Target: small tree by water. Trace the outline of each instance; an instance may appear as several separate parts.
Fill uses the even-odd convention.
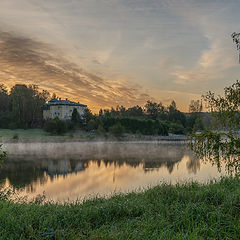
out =
[[[217,165],[220,170],[223,163],[225,164],[228,172],[233,173],[240,173],[240,103],[240,82],[236,81],[235,83],[228,87],[224,88],[224,96],[216,96],[213,92],[209,92],[203,96],[204,101],[206,102],[206,106],[211,113],[212,121],[212,127],[204,132],[197,134],[198,133],[191,134],[189,139],[191,148],[197,155],[203,159],[208,160]]]

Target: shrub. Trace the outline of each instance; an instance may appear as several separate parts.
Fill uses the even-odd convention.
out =
[[[167,136],[168,134],[168,128],[166,124],[161,122],[157,120],[148,120],[133,118],[120,118],[106,117],[101,119],[102,122],[105,129],[109,131],[111,127],[117,124],[119,124],[123,127],[126,132],[135,134],[138,130],[141,134],[150,135],[154,135],[152,134],[158,135],[162,135]]]
[[[48,120],[45,122],[44,129],[44,130],[52,134],[55,134],[60,135],[66,133],[67,129],[67,125],[65,121],[61,120],[58,119],[60,118],[56,118],[52,120]]]
[[[140,130],[137,130],[135,134],[139,136],[141,135],[141,134]]]
[[[91,119],[91,121],[90,119],[87,125],[87,130],[90,131],[95,129],[96,128],[96,124],[95,120]]]
[[[170,123],[169,126],[169,132],[173,133],[174,134],[184,134],[184,130],[185,131],[183,126],[180,124],[174,123]]]
[[[74,138],[74,137],[73,133],[70,133],[69,136],[69,138]]]
[[[105,130],[101,124],[99,126],[98,124],[97,133],[98,134],[102,135],[105,134]]]
[[[74,126],[75,127],[73,122],[71,120],[67,120],[66,123],[66,127],[68,131],[74,130]]]
[[[71,121],[76,125],[78,124],[80,120],[80,116],[76,108],[75,107],[72,113]]]
[[[19,138],[19,135],[17,133],[13,135],[13,139],[16,140],[20,139]]]
[[[123,135],[124,131],[124,127],[119,123],[116,124],[109,128],[110,133],[114,135],[116,137],[121,137]]]

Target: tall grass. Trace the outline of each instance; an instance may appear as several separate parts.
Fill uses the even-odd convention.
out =
[[[96,199],[88,200],[82,203],[67,203],[63,205],[49,202],[43,203],[40,201],[29,203],[14,203],[8,200],[4,196],[0,201],[0,239],[239,239],[240,233],[240,178],[237,177],[233,178],[229,177],[203,185],[196,183],[191,183],[175,186],[164,184],[145,191],[141,193],[133,193],[116,195],[109,199]]]

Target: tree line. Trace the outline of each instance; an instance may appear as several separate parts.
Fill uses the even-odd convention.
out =
[[[17,84],[8,91],[6,86],[0,83],[0,128],[9,128],[13,129],[18,128],[35,128],[43,126],[43,118],[42,107],[50,97],[50,93],[45,90],[40,91],[37,85],[33,85]]]
[[[50,131],[60,132],[63,129],[76,128],[88,131],[96,131],[97,133],[104,134],[109,132],[117,136],[119,136],[125,133],[148,135],[168,135],[169,133],[178,134],[186,134],[190,132],[204,129],[203,120],[202,107],[199,100],[196,101],[192,100],[189,106],[189,114],[186,114],[178,110],[175,101],[174,101],[167,107],[162,104],[151,101],[147,101],[144,107],[138,106],[139,105],[128,108],[121,106],[117,106],[116,108],[106,109],[100,109],[99,114],[92,114],[90,110],[86,108],[83,118],[80,117],[76,109],[73,112],[71,122],[65,122],[65,126],[57,119],[49,121],[46,125]],[[49,126],[55,125],[55,128]]]
[[[169,106],[164,106],[161,102],[157,103],[153,101],[147,101],[143,107],[137,105],[132,107],[127,108],[123,106],[119,106],[109,109],[100,109],[99,114],[93,114],[90,109],[86,109],[83,117],[80,117],[76,109],[74,110],[70,121],[63,121],[59,119],[44,121],[43,116],[43,106],[51,97],[50,93],[45,90],[40,90],[37,85],[16,84],[9,91],[5,85],[0,84],[0,128],[8,128],[12,129],[21,128],[44,128],[46,131],[58,134],[71,130],[80,129],[87,131],[108,132],[112,132],[116,134],[123,132],[148,135],[168,135],[168,133],[183,134],[204,128],[202,121],[201,113],[202,109],[200,101],[191,101],[189,108],[189,114],[186,114],[177,109],[175,101],[172,101]],[[52,98],[57,96],[53,93]]]

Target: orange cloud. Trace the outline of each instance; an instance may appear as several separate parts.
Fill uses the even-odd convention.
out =
[[[137,104],[143,104],[146,100],[150,98],[147,93],[142,93],[140,86],[133,86],[125,80],[118,79],[117,81],[112,81],[99,76],[83,69],[78,65],[65,59],[64,54],[52,46],[32,39],[19,36],[6,32],[0,32],[0,63],[2,67],[0,71],[0,81],[10,87],[16,83],[35,84],[39,85],[39,87],[56,93],[57,95],[81,102],[88,105],[93,111],[97,111],[100,107],[109,107],[119,105],[125,105],[129,106]]]

